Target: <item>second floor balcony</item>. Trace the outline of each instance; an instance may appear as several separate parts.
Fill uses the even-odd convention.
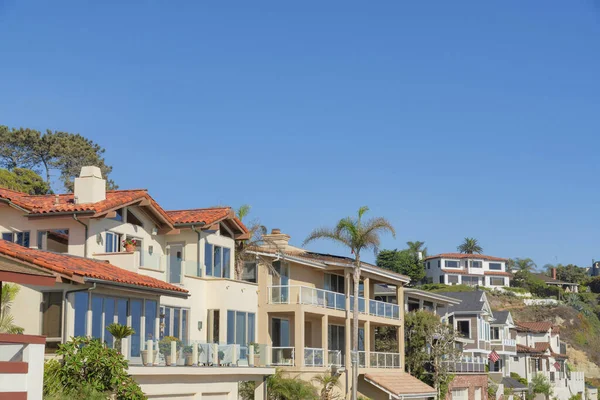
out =
[[[465,356],[454,362],[450,361],[444,362],[450,372],[459,373],[486,373],[486,367],[489,365],[486,359],[479,357],[471,357]]]
[[[270,347],[269,355],[272,357],[267,361],[269,365],[288,367],[327,367],[334,366],[341,367],[345,364],[345,360],[343,352],[339,350],[327,350],[320,348],[311,348],[305,347],[303,357],[299,355],[294,347]],[[400,353],[368,351],[358,351],[358,364],[360,368],[378,368],[397,369],[401,368],[401,357]]]
[[[342,311],[346,311],[346,297],[343,293],[339,293],[307,286],[268,286],[268,302],[271,304],[302,304]],[[362,314],[397,320],[400,320],[400,307],[396,304],[384,302],[372,299],[366,299],[363,297],[358,297],[359,311]],[[354,300],[354,296],[349,296],[350,311],[353,311]]]

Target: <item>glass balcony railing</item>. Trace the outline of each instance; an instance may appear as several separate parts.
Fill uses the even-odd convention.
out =
[[[321,367],[325,365],[324,353],[324,349],[320,348],[304,348],[304,366],[311,367]]]

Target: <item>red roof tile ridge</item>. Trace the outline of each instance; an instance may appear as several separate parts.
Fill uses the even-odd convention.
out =
[[[165,210],[167,213],[172,212],[177,212],[196,211],[215,210],[220,210],[229,209],[233,208],[230,206],[218,206],[214,207],[196,208],[186,209],[166,210]]]

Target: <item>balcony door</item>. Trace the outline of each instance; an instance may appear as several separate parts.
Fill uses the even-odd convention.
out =
[[[273,285],[274,287],[272,291],[273,301],[275,303],[289,303],[289,285],[290,275],[289,264],[281,261],[276,261],[273,263],[273,267],[277,274],[273,274]]]
[[[179,244],[171,244],[169,247],[168,270],[169,283],[182,283],[182,275],[183,253],[183,245]]]

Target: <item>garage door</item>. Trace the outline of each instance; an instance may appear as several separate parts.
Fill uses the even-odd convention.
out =
[[[469,400],[468,397],[468,389],[466,388],[458,388],[452,390],[452,400]]]

